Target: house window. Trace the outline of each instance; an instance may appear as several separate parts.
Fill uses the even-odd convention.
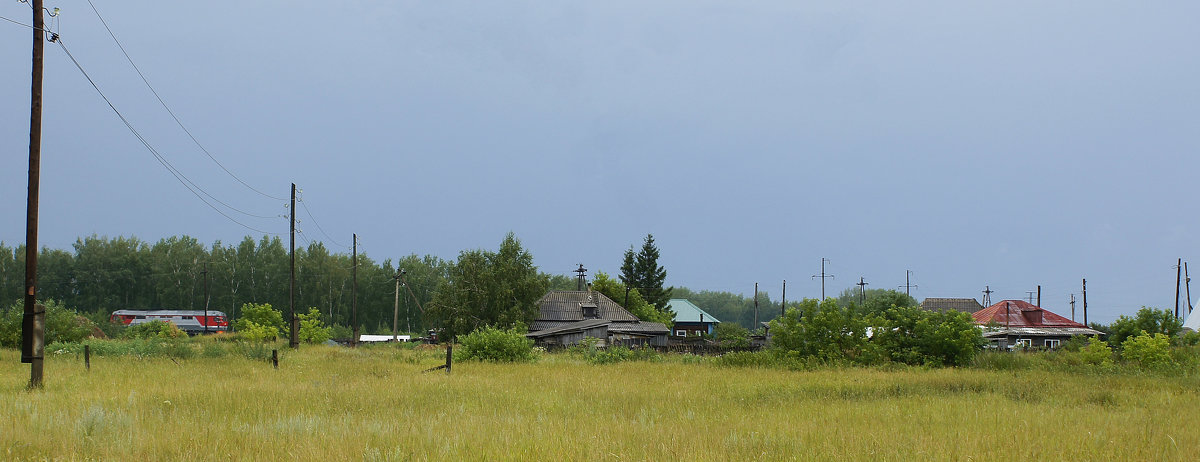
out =
[[[1032,347],[1032,343],[1031,339],[1024,338],[1022,339],[1017,339],[1015,345],[1017,347],[1024,348],[1028,348]]]
[[[683,337],[687,336],[687,331],[685,330],[676,330],[675,335],[678,336]]]
[[[1046,339],[1045,342],[1045,346],[1048,348],[1058,348],[1060,344],[1060,340],[1058,339]]]

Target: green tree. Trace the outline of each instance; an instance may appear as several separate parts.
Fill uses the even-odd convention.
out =
[[[1182,320],[1174,316],[1173,312],[1163,309],[1156,309],[1143,306],[1134,317],[1121,316],[1109,326],[1110,330],[1108,340],[1114,346],[1123,345],[1126,339],[1138,335],[1143,332],[1151,334],[1162,333],[1168,338],[1175,338],[1182,330]]]
[[[592,289],[598,291],[619,304],[626,303],[625,309],[642,321],[662,323],[669,328],[674,323],[674,313],[667,311],[660,311],[643,299],[638,289],[631,289],[626,292],[627,285],[614,279],[602,271],[598,271],[593,279],[592,284]],[[626,293],[628,294],[628,302],[626,302]]]
[[[915,365],[961,366],[969,363],[985,342],[980,331],[969,314],[957,311],[935,312],[911,306],[907,307],[897,306],[873,317],[874,333],[872,341],[886,352],[890,360]]]
[[[869,342],[866,333],[869,326],[867,320],[848,308],[840,307],[832,297],[820,302],[814,299],[804,299],[797,307],[788,309],[784,316],[771,321],[772,348],[789,356],[812,357],[824,362],[839,362],[846,361],[862,363],[876,362],[880,355],[875,346]]]
[[[660,311],[664,311],[672,295],[672,288],[663,288],[667,274],[665,268],[657,263],[661,254],[655,245],[652,234],[648,234],[644,240],[642,248],[635,254],[632,246],[625,252],[621,269],[620,281],[627,286],[635,288],[641,291],[644,299]]]
[[[464,251],[449,269],[447,280],[439,286],[427,310],[432,317],[439,321],[447,339],[471,332],[480,327],[489,326],[506,329],[519,325],[526,325],[533,320],[538,311],[536,300],[544,294],[548,283],[533,264],[532,255],[521,246],[519,241],[511,231],[505,238],[496,252],[481,250]]]

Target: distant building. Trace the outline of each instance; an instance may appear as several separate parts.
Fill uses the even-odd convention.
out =
[[[1005,300],[976,312],[972,315],[976,323],[982,327],[984,332],[983,336],[997,348],[1008,349],[1015,347],[1040,348],[1056,348],[1063,342],[1076,335],[1093,336],[1103,333],[1022,300]]]
[[[972,314],[984,308],[975,298],[925,298],[921,304],[921,308],[926,310],[939,312],[958,311]]]
[[[671,335],[678,337],[705,335],[711,336],[715,334],[715,327],[720,321],[687,299],[670,299],[665,307],[676,315],[671,330]]]
[[[644,322],[601,293],[590,291],[551,291],[538,300],[539,314],[531,324],[527,337],[533,338],[538,345],[549,346],[567,346],[576,344],[589,337],[598,339],[601,345],[615,344],[665,346],[669,332],[666,326],[660,323]]]

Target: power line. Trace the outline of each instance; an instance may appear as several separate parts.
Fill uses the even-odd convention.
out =
[[[276,200],[288,200],[286,199],[268,194],[252,186],[233,173],[216,159],[197,139],[165,102],[154,88],[140,69],[134,62],[122,44],[117,38],[92,1],[93,0],[87,0],[95,14],[141,79],[167,112],[168,112],[177,124],[188,136],[201,151],[227,174],[247,188],[265,197]]]
[[[319,231],[331,242],[339,247],[349,247],[334,239],[327,233],[323,229],[313,215],[307,206],[302,195],[299,201],[301,205],[312,220]]]
[[[60,36],[53,36],[52,40],[57,42],[72,62],[126,127],[155,158],[161,164],[187,189],[191,192],[206,205],[235,224],[256,232],[273,235],[279,234],[255,228],[240,222],[215,206],[203,197],[201,193],[215,201],[231,209],[252,217],[267,218],[274,218],[250,214],[235,208],[217,199],[205,191],[185,176],[172,165],[145,139],[102,91],[73,55],[69,51]]]

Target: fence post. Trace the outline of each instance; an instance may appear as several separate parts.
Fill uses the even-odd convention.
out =
[[[452,361],[452,352],[453,344],[448,342],[447,346],[446,367],[446,371],[449,376],[451,371]]]
[[[85,345],[84,355],[85,363],[85,369],[89,371],[90,371],[90,345]]]
[[[271,361],[275,369],[278,369],[278,350],[273,348],[272,352]]]

